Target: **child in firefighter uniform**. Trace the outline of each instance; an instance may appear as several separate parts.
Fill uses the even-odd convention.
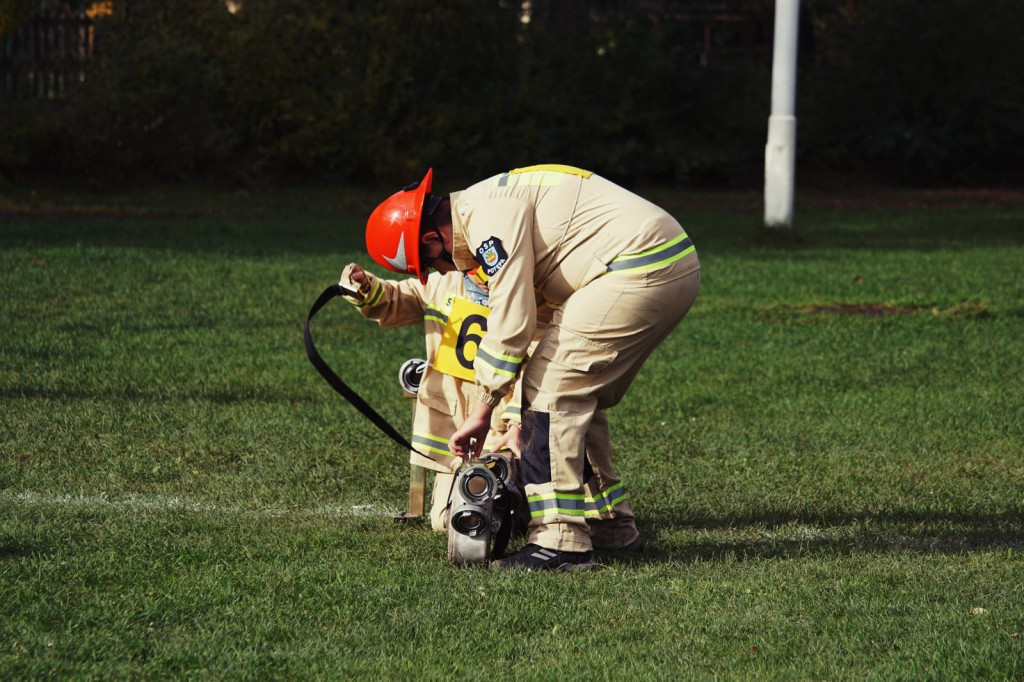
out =
[[[647,358],[685,316],[699,293],[700,267],[691,238],[667,211],[594,173],[569,166],[542,165],[506,171],[446,196],[431,194],[432,172],[379,205],[367,222],[367,250],[381,266],[422,276],[432,268],[440,272],[467,271],[480,267],[489,279],[490,326],[475,355],[475,401],[462,425],[448,440],[451,453],[474,457],[491,417],[518,377],[523,389],[521,464],[530,516],[528,545],[514,555],[491,566],[532,570],[585,570],[593,567],[593,547],[637,548],[641,541],[620,480],[612,467],[608,423],[603,411],[619,403]],[[554,316],[524,365],[537,330],[536,296],[556,310]]]
[[[424,326],[427,362],[416,394],[411,444],[433,460],[414,451],[410,452],[410,463],[435,471],[430,516],[432,528],[438,531],[446,530],[449,495],[462,460],[451,453],[448,447],[448,438],[462,423],[471,405],[474,391],[472,360],[480,340],[486,332],[488,292],[486,282],[476,273],[432,273],[424,284],[414,277],[402,281],[382,280],[355,264],[348,264],[341,277],[342,286],[358,292],[360,297],[344,296],[363,316],[383,326],[398,326],[422,322]],[[521,420],[519,399],[516,391],[510,391],[494,414],[483,452],[493,451],[505,447],[508,442],[518,451],[518,432]]]

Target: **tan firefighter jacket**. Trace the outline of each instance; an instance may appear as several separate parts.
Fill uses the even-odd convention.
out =
[[[462,321],[463,329],[451,329],[447,323],[457,299],[470,300],[465,277],[474,277],[457,272],[444,274],[432,271],[425,285],[414,277],[398,281],[380,279],[365,270],[369,283],[368,294],[361,300],[345,297],[358,308],[363,316],[383,326],[399,326],[423,322],[427,363],[416,397],[412,444],[419,450],[431,456],[433,461],[411,452],[411,463],[437,471],[457,471],[460,461],[448,451],[448,440],[469,414],[475,389],[473,380],[442,373],[435,366],[444,338],[455,339],[455,345],[461,344],[457,354],[471,370],[473,354],[490,321],[475,318]],[[514,390],[493,414],[491,428],[485,445],[494,443],[507,429],[507,422],[521,422],[519,394]],[[473,284],[479,286],[481,280],[473,278]]]
[[[537,299],[557,308],[573,293],[607,272],[654,269],[694,253],[692,244],[675,219],[658,206],[597,175],[573,167],[548,165],[519,169],[497,175],[451,195],[455,265],[464,271],[479,265],[489,279],[491,315],[487,337],[481,342],[474,362],[478,401],[495,406],[508,392],[535,336]]]

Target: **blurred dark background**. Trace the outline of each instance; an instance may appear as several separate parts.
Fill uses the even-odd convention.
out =
[[[769,101],[774,3],[770,0],[387,0],[117,0],[91,1],[0,0],[0,179],[12,182],[56,181],[98,188],[186,180],[230,185],[318,181],[403,185],[432,165],[440,177],[471,180],[520,165],[555,161],[589,168],[621,182],[734,188],[762,186]],[[798,183],[869,182],[905,186],[996,186],[1024,182],[1024,2],[1017,0],[802,0],[798,86]]]

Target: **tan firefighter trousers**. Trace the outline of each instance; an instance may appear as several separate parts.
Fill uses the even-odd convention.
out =
[[[578,290],[566,300],[526,366],[523,379],[524,402],[522,444],[522,470],[530,513],[529,542],[561,551],[587,551],[594,547],[624,547],[638,537],[633,515],[612,464],[608,424],[602,410],[618,404],[647,358],[687,314],[697,295],[701,275],[695,253],[685,258],[657,270],[635,273],[607,273]]]

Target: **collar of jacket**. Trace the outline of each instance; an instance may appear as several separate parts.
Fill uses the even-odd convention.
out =
[[[452,192],[450,195],[452,224],[453,250],[453,260],[458,269],[464,271],[472,270],[480,265],[474,258],[472,249],[468,242],[468,227],[466,223],[470,212],[468,206],[460,201],[461,192]]]

